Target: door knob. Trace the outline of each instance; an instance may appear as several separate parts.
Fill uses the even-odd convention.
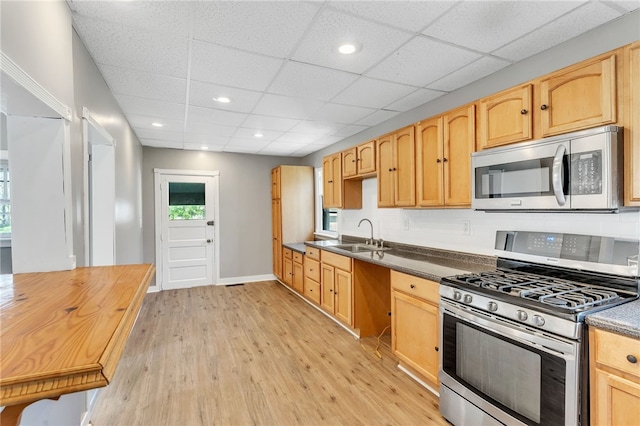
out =
[[[211,243],[213,241],[211,239],[207,239],[206,241],[207,243]]]

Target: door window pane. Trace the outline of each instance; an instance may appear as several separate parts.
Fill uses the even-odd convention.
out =
[[[205,183],[174,182],[169,182],[169,220],[204,220],[206,215],[205,206]]]

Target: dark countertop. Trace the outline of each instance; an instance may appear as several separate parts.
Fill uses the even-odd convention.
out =
[[[300,253],[305,254],[305,244],[303,243],[283,243],[283,246],[292,250]]]
[[[640,339],[640,299],[625,304],[595,313],[586,317],[587,324],[601,329],[618,333],[632,338]]]
[[[390,251],[364,252],[355,253],[337,248],[336,245],[349,243],[352,241],[323,240],[321,241],[308,241],[303,244],[338,254],[385,267],[398,271],[435,281],[439,281],[443,277],[466,273],[492,270],[496,269],[496,257],[487,256],[444,250],[397,244],[392,243]]]

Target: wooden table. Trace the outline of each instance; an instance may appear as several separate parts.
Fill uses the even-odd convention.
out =
[[[64,394],[106,386],[112,378],[155,270],[152,264],[76,268],[70,271],[8,275],[0,275],[0,406],[7,406],[0,415],[0,425],[18,424],[23,409],[31,403],[48,398],[55,399]]]

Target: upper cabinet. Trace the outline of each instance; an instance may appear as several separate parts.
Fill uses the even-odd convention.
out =
[[[417,174],[416,183],[418,196],[417,205],[423,207],[440,207],[444,206],[461,207],[469,207],[471,200],[471,169],[470,158],[475,146],[475,105],[470,105],[449,112],[439,117],[417,123]]]
[[[617,104],[616,87],[616,55],[606,55],[576,65],[550,75],[540,80],[540,96],[539,109],[542,133],[543,137],[616,122],[616,108]]]
[[[624,179],[625,183],[624,200],[626,206],[640,206],[640,40],[625,48],[625,59],[624,88],[623,93],[627,93],[629,97],[625,122],[625,132],[624,136],[625,140],[625,149],[624,153],[625,163],[625,175]]]
[[[343,178],[362,177],[369,177],[376,173],[375,140],[372,140],[342,152],[342,173]]]
[[[531,139],[533,135],[532,105],[533,101],[533,84],[525,84],[483,99],[478,104],[479,113],[478,132],[478,148],[482,149]]]
[[[338,208],[342,207],[342,153],[336,153],[334,154],[323,158],[323,165],[322,169],[323,173],[323,208]]]
[[[377,140],[378,196],[378,207],[415,207],[415,129],[413,125],[382,137]]]

